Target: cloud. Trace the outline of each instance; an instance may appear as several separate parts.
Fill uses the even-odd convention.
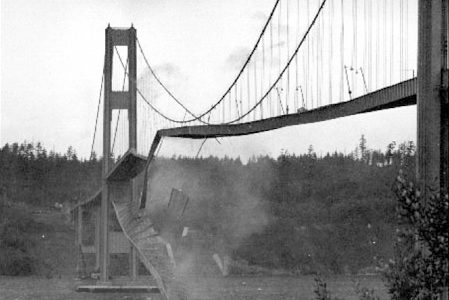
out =
[[[256,11],[252,16],[253,19],[257,20],[266,21],[268,18],[268,16],[264,13],[261,11]]]
[[[284,48],[283,47],[286,43],[285,41],[281,41],[276,43],[275,42],[272,46],[272,49],[277,49],[279,47]],[[285,49],[281,49],[283,50]]]
[[[231,69],[232,70],[239,69],[242,67],[248,56],[250,51],[246,48],[242,47],[239,47],[234,50],[227,58],[225,62],[227,68]]]
[[[137,75],[137,87],[139,90],[139,99],[142,95],[146,100],[151,102],[155,105],[158,105],[159,100],[161,97],[165,97],[168,95],[166,93],[156,80],[149,68],[145,68],[141,73]],[[170,90],[172,89],[181,78],[181,73],[178,66],[174,64],[170,63],[165,63],[160,65],[152,66],[155,74],[162,83]]]
[[[182,74],[179,67],[176,65],[172,63],[164,63],[159,65],[153,66],[152,67],[157,77],[163,82],[167,82],[180,79],[182,76]],[[154,78],[150,70],[146,67],[141,73],[137,75],[137,78],[138,82],[144,81],[147,80],[153,80]]]
[[[181,72],[179,67],[177,65],[170,63],[166,63],[158,65],[152,67],[155,74],[158,78],[164,85],[168,87],[173,86],[181,80],[185,79]],[[155,78],[149,68],[145,68],[137,77],[137,84],[139,89],[145,89],[151,87],[151,89],[155,89],[158,85]]]
[[[161,74],[168,77],[175,76],[181,76],[181,73],[179,68],[177,65],[170,63],[166,63],[156,66],[154,70],[156,74]]]

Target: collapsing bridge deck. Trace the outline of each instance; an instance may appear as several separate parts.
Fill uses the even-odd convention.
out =
[[[236,124],[210,125],[189,126],[158,130],[158,134],[162,137],[175,137],[196,139],[248,135],[273,130],[289,126],[319,122],[348,116],[392,108],[416,104],[416,78],[414,78],[359,97],[350,101],[338,103],[320,107],[309,111],[284,115],[246,123]]]
[[[238,124],[208,125],[190,126],[159,130],[156,134],[152,143],[148,158],[139,155],[133,150],[128,151],[114,166],[107,176],[108,181],[125,181],[133,178],[145,170],[145,183],[147,179],[147,171],[162,137],[172,137],[196,139],[237,136],[248,135],[273,130],[289,126],[319,122],[363,113],[416,104],[416,92],[417,82],[415,78],[368,94],[349,101],[330,105],[304,112],[280,116],[257,121]],[[173,269],[166,247],[166,243],[153,228],[150,220],[145,217],[138,217],[138,204],[133,201],[126,203],[119,203],[112,201],[114,209],[122,229],[126,236],[135,247],[139,253],[143,263],[156,279],[160,292],[167,298],[177,298],[169,296],[170,290],[169,284],[173,279]],[[143,203],[146,198],[146,185],[145,184],[142,199]],[[99,193],[90,199],[98,199]]]
[[[172,137],[196,139],[239,136],[254,134],[290,126],[320,122],[353,115],[377,111],[416,104],[416,92],[417,84],[416,77],[385,88],[348,101],[329,105],[303,112],[279,116],[256,121],[237,124],[209,125],[205,125],[178,127],[169,129],[162,129],[157,132],[152,143],[148,158],[143,157],[132,150],[128,151],[115,165],[108,175],[108,180],[113,181],[133,178],[148,166],[153,157],[162,137]]]
[[[113,207],[120,225],[125,235],[138,252],[142,262],[149,271],[156,281],[160,292],[166,299],[174,299],[168,295],[174,291],[171,285],[174,276],[173,271],[174,267],[170,258],[167,247],[167,243],[159,236],[158,232],[154,229],[153,224],[147,215],[143,216],[138,216],[138,204],[134,201],[123,203],[112,201]]]

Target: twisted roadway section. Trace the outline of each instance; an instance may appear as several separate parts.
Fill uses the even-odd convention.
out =
[[[238,136],[247,135],[278,129],[289,126],[320,122],[353,115],[416,104],[416,99],[417,79],[413,78],[359,97],[350,101],[333,104],[321,107],[308,111],[284,115],[251,122],[236,124],[210,125],[188,126],[165,129],[158,130],[153,140],[146,163],[145,170],[144,182],[147,183],[149,167],[154,157],[162,137],[171,137],[197,139]],[[144,184],[140,208],[145,208],[146,203],[147,185],[148,184]]]
[[[167,250],[167,243],[162,239],[154,228],[152,223],[148,215],[144,216],[139,216],[137,203],[133,201],[126,203],[119,203],[112,200],[112,203],[120,225],[125,235],[136,249],[140,257],[142,262],[154,278],[159,288],[160,293],[167,299],[173,299],[169,294],[169,288],[174,276],[174,267]]]

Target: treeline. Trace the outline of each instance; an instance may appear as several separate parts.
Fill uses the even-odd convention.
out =
[[[267,156],[254,158],[244,165],[239,159],[209,157],[195,159],[182,157],[158,160],[152,170],[149,201],[152,212],[156,212],[166,204],[172,188],[182,189],[191,199],[187,211],[187,222],[191,227],[200,230],[206,238],[205,245],[215,252],[227,254],[237,260],[242,259],[251,264],[273,268],[287,269],[301,273],[352,273],[373,271],[375,265],[392,258],[394,234],[396,228],[395,209],[396,205],[391,188],[400,168],[413,177],[415,148],[412,142],[388,145],[385,151],[368,149],[365,137],[361,137],[359,146],[349,154],[329,153],[321,157],[316,154],[311,146],[307,154],[296,155],[285,152],[275,159]]]
[[[307,154],[297,155],[284,152],[276,158],[265,156],[252,158],[245,164],[239,159],[210,157],[204,158],[175,157],[157,159],[151,170],[148,205],[158,222],[158,211],[166,206],[172,188],[181,189],[191,198],[186,213],[188,226],[202,233],[204,246],[217,253],[230,255],[237,260],[241,259],[253,265],[286,269],[302,273],[325,272],[339,273],[348,272],[354,273],[391,257],[395,226],[395,201],[391,191],[392,184],[400,168],[411,178],[414,174],[414,146],[412,142],[388,145],[384,151],[368,149],[366,138],[362,136],[358,146],[350,154],[336,152],[318,156],[311,145]],[[99,186],[101,171],[101,159],[80,160],[73,149],[69,148],[65,154],[47,152],[40,144],[24,143],[3,146],[0,152],[0,195],[11,201],[28,203],[34,206],[52,205],[56,202],[75,201],[89,197]]]
[[[54,230],[47,225],[34,220],[32,213],[43,208],[54,207],[55,202],[62,203],[72,203],[90,196],[98,186],[101,173],[101,162],[94,156],[89,160],[79,160],[74,149],[70,146],[64,154],[60,154],[53,151],[48,152],[40,143],[24,143],[5,144],[0,150],[0,275],[14,275],[47,274],[50,269],[41,253],[45,247],[41,240],[42,232],[53,232]],[[55,257],[65,257],[64,253],[54,253]]]
[[[101,161],[97,159],[95,155],[89,160],[82,160],[78,159],[76,151],[70,146],[64,154],[60,154],[53,151],[48,152],[40,143],[29,143],[25,142],[21,144],[16,143],[4,145],[0,150],[0,196],[6,197],[9,201],[20,202],[24,202],[35,206],[52,205],[56,202],[60,203],[69,202],[74,202],[92,195],[93,191],[99,187],[99,182],[101,174]]]

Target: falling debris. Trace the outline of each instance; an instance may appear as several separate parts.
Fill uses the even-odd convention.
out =
[[[301,107],[297,109],[297,112],[298,114],[306,112],[308,110],[304,107]]]
[[[184,227],[182,234],[182,237],[186,237],[188,233],[189,227]]]
[[[224,273],[224,267],[222,262],[218,254],[216,253],[215,252],[212,256],[214,260],[219,268],[223,275],[224,276],[225,276]]]

